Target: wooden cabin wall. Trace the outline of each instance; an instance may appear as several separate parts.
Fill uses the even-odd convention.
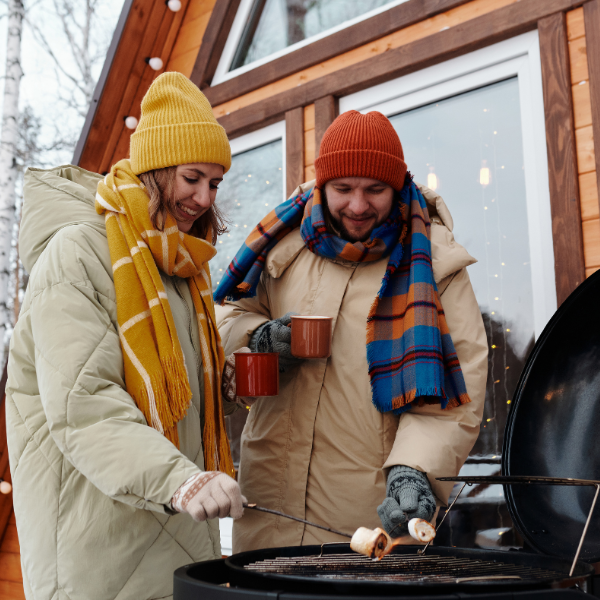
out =
[[[331,59],[283,78],[273,83],[214,107],[213,111],[218,118],[282,92],[290,90],[296,87],[372,57],[421,39],[439,31],[464,23],[503,7],[516,3],[519,0],[473,0],[463,5],[392,33],[373,42],[337,56]]]
[[[114,163],[128,156],[130,135],[134,132],[125,127],[124,120],[128,115],[139,118],[141,101],[152,81],[165,70],[176,70],[190,76],[210,16],[216,0],[182,0],[182,9],[176,13],[169,10],[163,0],[134,0],[113,64],[119,65],[112,69],[107,79],[88,138],[79,161],[79,165],[93,172],[106,173]],[[161,71],[154,71],[145,62],[146,57],[160,57],[165,65]]]
[[[316,142],[315,135],[315,103],[304,107],[304,181],[310,181],[316,177],[314,167]]]
[[[11,510],[10,517],[5,531],[0,543],[0,600],[25,600],[20,561],[20,551],[14,514]]]
[[[571,70],[571,83],[576,141],[576,148],[580,195],[580,207],[583,230],[584,256],[587,277],[600,268],[600,217],[595,155],[592,128],[592,116],[584,16],[584,11],[582,6],[567,13],[567,31],[569,43],[569,54]]]
[[[166,68],[167,71],[176,71],[180,72],[188,77],[191,75],[202,41],[206,28],[215,4],[216,0],[193,0],[189,5],[179,31],[168,62]]]

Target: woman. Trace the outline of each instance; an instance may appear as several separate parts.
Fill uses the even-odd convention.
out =
[[[214,204],[218,185],[231,163],[229,142],[202,93],[180,73],[165,73],[156,79],[143,100],[140,124],[131,139],[130,160],[119,161],[105,178],[73,166],[27,171],[20,241],[21,258],[31,277],[11,343],[7,397],[8,441],[26,598],[149,599],[172,597],[172,571],[187,563],[221,557],[217,517],[241,517],[243,498],[234,479],[223,414],[235,406],[221,401],[220,390],[224,358],[215,324],[208,262],[215,254],[214,242],[224,225]]]

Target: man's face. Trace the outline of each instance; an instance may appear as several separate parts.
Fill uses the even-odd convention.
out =
[[[362,177],[346,177],[328,181],[324,187],[327,205],[331,217],[342,238],[350,242],[362,242],[368,240],[373,230],[384,222],[390,214],[394,198],[394,191],[391,186],[378,180]]]

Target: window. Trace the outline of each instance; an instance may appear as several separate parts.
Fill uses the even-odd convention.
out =
[[[242,0],[213,80],[212,86],[289,52],[401,3],[408,0]]]
[[[218,285],[221,276],[252,229],[266,214],[285,199],[284,192],[284,123],[278,123],[261,130],[232,140],[232,166],[225,175],[217,194],[217,202],[228,221],[228,233],[220,236],[217,242],[217,254],[210,263],[211,274],[214,288]]]
[[[489,372],[486,409],[480,437],[473,451],[475,455],[500,455],[503,432],[511,396],[535,338],[534,311],[524,170],[518,80],[513,78],[391,117],[402,142],[407,163],[416,180],[436,190],[446,201],[455,223],[454,232],[456,239],[479,261],[468,270],[482,313],[489,343]]]
[[[211,278],[215,289],[229,264],[254,226],[272,209],[285,200],[285,167],[284,159],[285,137],[285,123],[281,122],[244,136],[231,140],[232,156],[232,165],[219,186],[217,202],[229,222],[228,233],[220,236],[217,242],[217,254],[210,262]],[[240,457],[240,438],[248,413],[244,410],[239,410],[231,416],[226,418],[228,434],[235,467],[238,468]]]
[[[443,197],[453,217],[455,238],[480,262],[467,268],[482,312],[489,345],[489,366],[484,416],[478,441],[461,473],[472,475],[499,474],[504,428],[513,393],[532,345],[556,309],[556,296],[540,65],[537,32],[533,32],[341,99],[340,110],[379,110],[389,117],[402,142],[407,165],[417,181],[434,189]],[[474,486],[466,491],[449,517],[450,525],[439,533],[442,544],[493,547],[515,544],[501,486]]]

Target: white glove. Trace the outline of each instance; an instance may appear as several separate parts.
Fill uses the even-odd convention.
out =
[[[221,472],[213,471],[199,473],[189,478],[175,493],[171,501],[172,508],[178,512],[186,512],[197,522],[218,517],[223,518],[230,516],[235,519],[243,517],[243,503],[247,502],[245,498],[241,493],[238,483],[232,478]]]

